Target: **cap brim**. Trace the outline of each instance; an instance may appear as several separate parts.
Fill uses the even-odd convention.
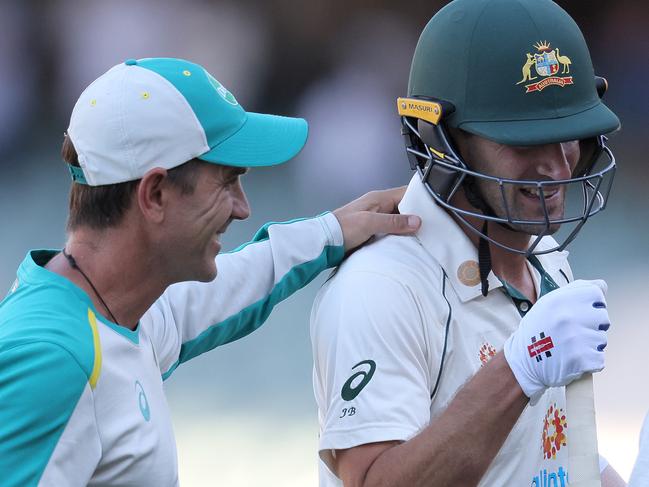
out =
[[[506,145],[536,145],[583,139],[599,135],[611,133],[620,127],[620,122],[617,116],[601,102],[593,107],[579,113],[559,118],[536,120],[485,122],[463,122],[458,127],[469,132]]]
[[[308,132],[308,124],[304,119],[254,113],[248,112],[246,121],[238,131],[206,153],[202,154],[198,158],[205,161],[231,166],[242,167],[253,167],[272,166],[288,161],[299,153],[306,143]]]

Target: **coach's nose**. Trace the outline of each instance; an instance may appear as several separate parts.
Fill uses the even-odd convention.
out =
[[[235,187],[233,189],[233,197],[234,199],[232,213],[232,219],[243,220],[247,219],[250,215],[250,208],[249,203],[244,191],[240,180],[238,180]]]

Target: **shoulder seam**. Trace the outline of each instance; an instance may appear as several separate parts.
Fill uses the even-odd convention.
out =
[[[444,343],[440,363],[439,369],[434,387],[430,397],[432,402],[435,396],[439,386],[444,366],[445,358],[447,350],[448,338],[449,333],[450,329],[450,325],[452,318],[452,308],[450,303],[446,295],[446,283],[447,277],[446,272],[442,269],[443,274],[442,279],[442,295],[447,304],[448,308],[448,315],[445,327],[444,339]]]
[[[86,377],[86,380],[89,381],[90,375],[85,371],[83,366],[79,362],[73,353],[65,347],[55,342],[48,340],[41,340],[35,341],[24,342],[17,344],[6,349],[0,352],[0,355],[6,352],[25,346],[44,344],[50,345],[55,347],[66,352],[66,354],[70,356],[79,369],[83,372]]]

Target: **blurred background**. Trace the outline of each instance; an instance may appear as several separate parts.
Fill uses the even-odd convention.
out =
[[[243,179],[254,212],[249,220],[233,225],[224,242],[229,249],[250,238],[263,222],[313,215],[340,205],[370,189],[406,184],[410,177],[395,109],[395,98],[406,93],[410,60],[420,31],[444,1],[337,0],[298,2],[290,0],[178,1],[0,0],[0,296],[12,285],[16,268],[29,248],[62,248],[70,180],[58,152],[75,99],[92,80],[126,58],[165,56],[188,58],[205,66],[248,110],[304,117],[310,122],[310,136],[306,147],[296,159],[280,168],[254,170]],[[560,2],[579,23],[588,41],[597,74],[608,77],[610,88],[605,101],[620,116],[624,129],[610,139],[619,167],[608,209],[587,225],[570,248],[575,276],[607,279],[612,320],[606,370],[596,378],[600,450],[626,479],[636,456],[639,428],[649,404],[647,345],[649,341],[648,292],[649,258],[649,167],[647,159],[649,100],[645,86],[649,77],[649,6],[643,1]],[[204,355],[178,369],[166,384],[178,440],[181,486],[317,486],[317,415],[311,387],[312,361],[308,327],[309,306],[325,275],[278,307],[265,326],[251,336]]]

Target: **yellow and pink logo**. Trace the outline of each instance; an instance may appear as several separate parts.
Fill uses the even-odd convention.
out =
[[[533,45],[537,51],[536,53],[526,53],[527,58],[522,68],[522,79],[515,84],[520,84],[539,79],[539,81],[531,83],[525,85],[526,89],[526,93],[543,91],[547,87],[553,85],[562,87],[573,84],[573,76],[558,76],[558,74],[569,74],[572,62],[569,57],[561,54],[559,48],[551,49],[550,43],[546,41],[541,41]],[[535,67],[535,73],[532,72],[532,67]]]
[[[546,414],[544,419],[542,437],[542,447],[545,459],[555,459],[558,451],[567,444],[566,430],[568,426],[564,411],[555,404],[551,405]]]

